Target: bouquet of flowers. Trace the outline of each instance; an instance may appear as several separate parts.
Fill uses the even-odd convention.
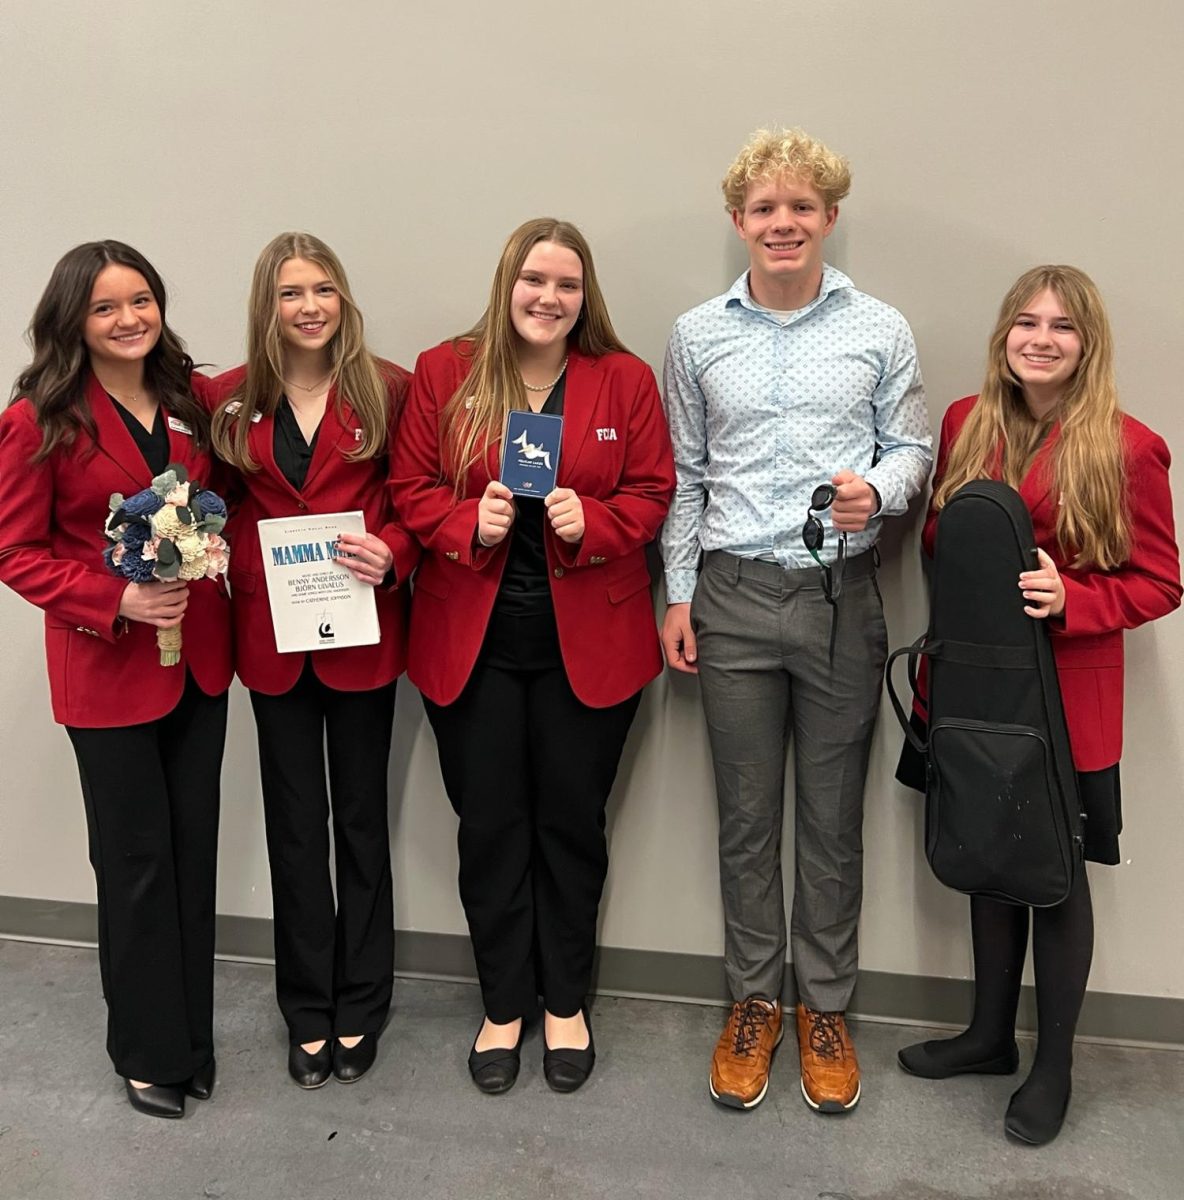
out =
[[[228,545],[220,535],[227,517],[227,508],[221,497],[190,480],[184,466],[173,463],[152,480],[151,486],[126,499],[119,492],[111,495],[105,533],[112,543],[104,552],[104,561],[113,572],[134,583],[176,579],[191,581],[227,572]],[[182,643],[181,626],[156,630],[161,666],[178,665]]]

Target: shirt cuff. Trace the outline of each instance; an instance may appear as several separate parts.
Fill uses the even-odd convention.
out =
[[[666,600],[668,604],[689,603],[693,598],[698,576],[698,571],[691,569],[676,569],[665,572],[666,592]]]
[[[903,515],[907,510],[907,501],[904,494],[904,489],[890,479],[875,479],[870,474],[864,479],[874,490],[879,500],[879,508],[871,516],[877,518]]]

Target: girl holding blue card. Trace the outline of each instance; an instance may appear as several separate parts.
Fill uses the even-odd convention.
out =
[[[556,1091],[573,1091],[586,1081],[596,1058],[587,1009],[598,907],[607,868],[604,807],[644,685],[660,672],[661,662],[644,550],[664,518],[675,486],[671,445],[653,373],[623,346],[613,330],[584,237],[569,223],[540,217],[511,234],[497,267],[488,306],[473,329],[420,355],[392,464],[391,488],[400,517],[425,548],[412,603],[408,672],[421,692],[438,744],[445,787],[459,818],[460,887],[482,986],[485,1016],[468,1059],[473,1081],[485,1093],[505,1092],[517,1079],[524,1026],[544,999],[545,1079]],[[539,499],[513,492],[500,480],[507,420],[519,411],[563,418],[555,486]],[[504,462],[547,451],[545,429],[529,422]]]

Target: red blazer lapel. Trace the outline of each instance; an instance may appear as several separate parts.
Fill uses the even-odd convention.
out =
[[[328,463],[337,455],[349,452],[356,444],[353,433],[354,424],[353,411],[347,400],[342,398],[338,412],[338,393],[334,385],[327,398],[325,411],[321,421],[316,443],[305,481],[305,491],[309,488]]]
[[[574,465],[585,443],[603,383],[603,376],[594,361],[574,351],[569,358],[567,380],[564,394],[563,427],[557,486],[569,487]]]
[[[1060,497],[1052,495],[1052,478],[1053,452],[1061,431],[1060,422],[1055,422],[1038,451],[1028,471],[1020,483],[1019,492],[1033,518],[1033,522],[1038,536],[1042,530],[1055,528],[1056,518],[1054,513]]]
[[[162,417],[166,423],[169,445],[169,463],[179,463],[185,465],[187,469],[194,463],[196,452],[192,428],[181,418],[171,415],[162,405]],[[203,478],[196,481],[204,486],[207,480]]]
[[[151,485],[151,475],[143,456],[119,414],[115,409],[113,401],[92,373],[87,382],[86,399],[97,428],[97,448],[120,467],[128,476],[137,491]]]

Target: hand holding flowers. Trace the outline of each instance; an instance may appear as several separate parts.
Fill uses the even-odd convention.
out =
[[[126,500],[119,492],[111,496],[105,532],[113,544],[103,552],[108,568],[130,581],[120,604],[120,616],[155,625],[162,667],[180,663],[181,623],[188,600],[187,582],[226,573],[229,547],[220,535],[226,520],[226,504],[214,493],[189,480],[185,467],[172,463],[145,489]]]

